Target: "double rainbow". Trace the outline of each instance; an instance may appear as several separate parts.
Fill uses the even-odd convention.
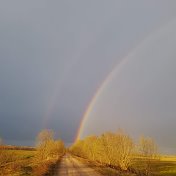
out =
[[[75,136],[75,141],[79,140],[81,137],[86,123],[90,114],[96,103],[98,99],[103,93],[104,90],[111,81],[114,76],[118,76],[117,75],[124,67],[130,60],[134,56],[137,51],[139,51],[142,46],[146,44],[146,45],[153,41],[151,40],[156,37],[160,37],[161,34],[163,34],[163,32],[168,32],[168,28],[169,29],[173,26],[171,25],[176,25],[176,20],[174,19],[170,21],[165,25],[163,25],[158,28],[154,30],[150,33],[138,43],[138,45],[134,47],[133,48],[127,55],[126,57],[125,57],[113,67],[111,72],[108,75],[102,82],[98,87],[93,96],[85,111],[81,120],[80,125],[77,131],[76,138]],[[48,111],[45,116],[45,124],[49,117],[53,108],[55,101],[51,101],[51,102],[49,105]],[[54,97],[51,98],[55,100],[57,94],[56,92]]]
[[[132,49],[131,52],[129,52],[127,56],[122,59],[120,63],[119,61],[108,75],[103,81],[101,85],[97,88],[97,90],[94,95],[87,107],[85,113],[84,113],[78,130],[75,139],[75,141],[81,139],[85,125],[87,121],[89,116],[93,109],[98,99],[103,93],[108,84],[110,83],[114,76],[117,76],[118,74],[124,67],[132,58],[134,59],[135,54],[145,45],[149,45],[153,40],[154,39],[158,38],[163,34],[167,33],[172,27],[174,24],[176,27],[176,20],[174,19],[173,19],[166,24],[152,31],[152,33],[149,33],[144,39],[139,42],[137,46]]]

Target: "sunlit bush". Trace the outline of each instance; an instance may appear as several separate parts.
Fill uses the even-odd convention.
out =
[[[74,154],[87,158],[91,160],[100,162],[100,163],[108,165],[114,167],[112,166],[117,166],[124,170],[127,170],[131,163],[131,156],[133,148],[133,142],[129,135],[126,134],[120,131],[121,132],[115,133],[106,133],[98,137],[94,136],[88,137],[81,141],[77,141],[71,148],[71,150]]]
[[[42,160],[50,159],[55,158],[57,158],[61,156],[65,151],[64,143],[60,140],[54,140],[53,137],[53,131],[49,130],[43,130],[38,134],[37,139],[37,153],[36,155],[37,159]]]

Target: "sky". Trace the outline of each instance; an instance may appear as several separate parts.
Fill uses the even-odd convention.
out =
[[[176,86],[175,73],[176,62],[174,57],[176,56],[176,0],[150,0],[146,1],[136,0],[132,1],[128,0],[77,0],[71,1],[65,0],[55,1],[36,0],[26,1],[0,1],[0,136],[6,143],[18,145],[32,145],[38,132],[44,128],[54,129],[56,137],[61,138],[66,142],[73,142],[78,133],[83,137],[87,135],[103,133],[105,131],[116,130],[121,127],[135,136],[143,134],[154,137],[165,151],[171,151],[176,145],[174,138],[175,134],[176,96],[175,90]],[[82,127],[82,131],[79,130],[82,120],[86,115],[86,120]],[[89,113],[85,114],[89,106]]]

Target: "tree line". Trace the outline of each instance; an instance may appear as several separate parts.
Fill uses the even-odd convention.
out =
[[[158,158],[158,149],[156,144],[152,138],[142,136],[136,144],[133,139],[127,134],[121,130],[120,129],[117,133],[107,132],[99,136],[91,136],[84,138],[86,139],[76,141],[71,147],[70,150],[72,154],[85,158],[89,159],[89,160],[101,163],[101,164],[116,168],[118,168],[122,170],[126,170],[130,169],[131,166],[133,161],[134,161],[134,157],[138,156],[141,159],[146,161],[146,166],[145,170],[146,174],[150,171],[150,161],[154,159]]]

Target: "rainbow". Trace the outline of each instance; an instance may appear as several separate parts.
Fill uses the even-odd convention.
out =
[[[84,129],[86,123],[90,114],[98,99],[103,93],[109,83],[110,83],[114,76],[117,76],[124,67],[131,59],[135,54],[143,45],[143,44],[147,44],[151,41],[153,37],[158,36],[166,29],[167,30],[170,26],[170,24],[176,24],[176,20],[175,19],[171,19],[168,23],[164,25],[162,24],[150,32],[134,46],[128,54],[123,58],[122,58],[120,62],[118,61],[112,69],[112,70],[105,78],[97,88],[90,102],[87,106],[85,111],[81,119],[81,121],[79,127],[75,136],[75,142],[80,139]],[[48,106],[47,111],[44,116],[43,127],[45,127],[47,123],[47,122],[51,116],[52,113],[55,106],[56,101],[59,95],[60,89],[58,88],[60,88],[59,84],[58,84],[55,89]],[[74,65],[78,62],[79,59],[77,58],[75,63],[73,64],[73,63],[67,68],[62,78],[63,79],[70,71],[73,66]],[[64,81],[62,80],[60,83],[61,83]]]
[[[80,139],[83,132],[83,130],[90,114],[98,99],[100,97],[107,86],[113,78],[113,77],[118,75],[118,74],[123,68],[130,60],[140,48],[145,44],[147,44],[152,41],[153,38],[157,36],[158,37],[163,33],[161,32],[166,32],[168,28],[169,30],[170,24],[175,24],[176,20],[174,18],[165,25],[159,27],[159,30],[158,28],[154,30],[150,33],[144,39],[139,42],[137,46],[132,49],[131,52],[128,53],[127,56],[122,59],[120,63],[119,61],[108,75],[102,82],[102,83],[97,89],[93,97],[87,107],[81,121],[74,141],[76,142],[77,141]]]
[[[57,100],[61,93],[62,88],[61,86],[68,77],[72,69],[77,64],[80,59],[80,58],[76,56],[75,58],[77,58],[72,60],[74,61],[70,62],[70,64],[66,67],[65,68],[65,69],[62,74],[61,77],[60,81],[57,82],[55,87],[54,87],[52,91],[52,95],[49,100],[48,102],[49,102],[47,106],[46,111],[43,118],[44,119],[42,123],[42,127],[44,128],[48,128],[47,127],[48,122],[52,115],[53,111],[54,111]]]
[[[88,107],[86,109],[85,113],[83,115],[82,119],[80,123],[80,126],[78,130],[74,141],[75,141],[75,142],[81,138],[81,135],[83,131],[85,125],[89,115],[93,108],[98,98],[102,93],[103,91],[112,79],[114,75],[116,75],[119,71],[120,73],[120,71],[127,62],[128,61],[128,57],[125,57],[125,58],[121,60],[121,62],[116,65],[108,75],[102,82],[102,83],[97,89],[93,97],[88,105]]]
[[[72,60],[67,67],[66,65],[65,68],[65,69],[62,74],[60,79],[61,79],[60,81],[56,82],[56,84],[52,91],[52,94],[48,102],[49,102],[46,108],[46,112],[44,112],[42,124],[43,129],[44,128],[46,128],[49,120],[52,116],[52,114],[53,112],[58,98],[61,93],[62,89],[62,86],[61,86],[68,77],[71,71],[74,67],[76,65],[77,65],[81,58],[81,56],[85,51],[85,50],[91,43],[95,42],[96,37],[93,37],[93,40],[87,41],[89,42],[84,45],[82,45],[82,43],[84,40],[84,38],[82,36],[80,39],[80,47],[82,48],[81,52],[80,50],[77,51],[75,55],[72,56],[73,59]]]

